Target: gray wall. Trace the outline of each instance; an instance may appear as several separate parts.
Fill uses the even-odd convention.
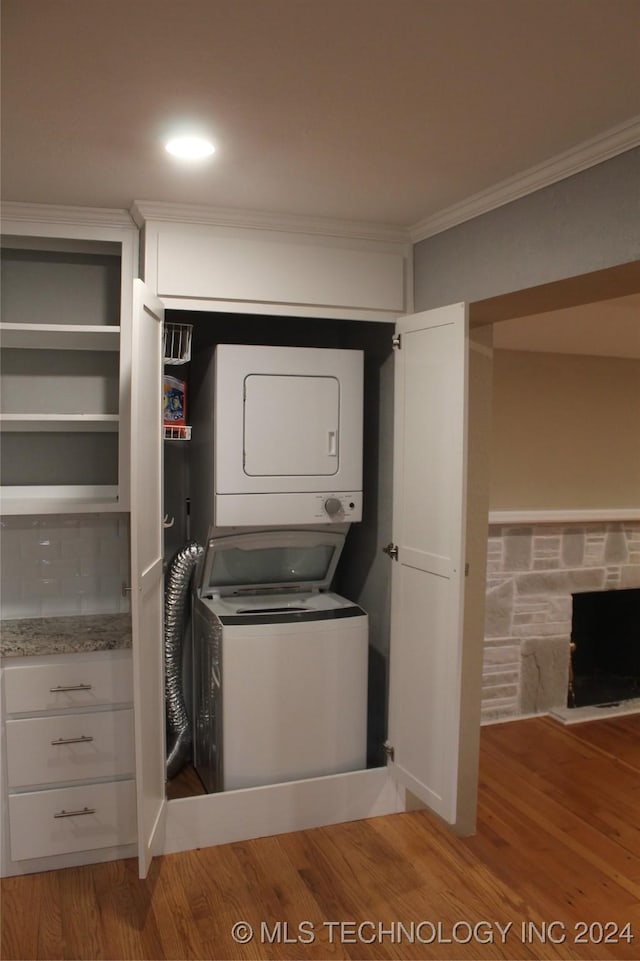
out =
[[[464,300],[471,302],[634,261],[640,260],[640,147],[626,152],[612,159],[416,244],[414,248],[414,294],[416,311]]]

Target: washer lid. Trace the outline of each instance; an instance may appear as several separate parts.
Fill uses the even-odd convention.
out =
[[[262,592],[267,590],[292,591],[328,590],[344,545],[346,533],[333,530],[270,530],[240,533],[209,539],[203,569],[201,588],[202,595],[221,595]]]

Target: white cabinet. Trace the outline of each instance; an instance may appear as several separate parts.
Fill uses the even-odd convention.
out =
[[[107,848],[133,843],[136,836],[135,797],[135,780],[127,780],[47,791],[9,795],[9,806],[11,829],[11,856],[14,861],[21,861]],[[112,857],[126,857],[126,852],[118,851]]]
[[[391,321],[412,306],[412,249],[404,230],[373,224],[276,217],[262,214],[138,201],[133,210],[135,219],[144,230],[144,280],[167,306],[190,310],[212,310],[345,319]]]
[[[133,853],[130,847],[136,840],[136,803],[131,651],[110,651],[98,653],[67,654],[6,659],[2,670],[3,732],[2,797],[3,875],[33,871],[124,856]]]
[[[163,508],[162,373],[163,363],[163,305],[147,289],[141,280],[134,281],[132,377],[132,452],[131,475],[133,678],[134,688],[137,810],[140,871],[145,874],[153,853],[160,853],[165,811],[166,750],[164,733],[163,554],[162,512]]]
[[[1,446],[0,505],[1,514],[31,515],[129,513],[131,497],[131,382],[133,282],[137,273],[138,233],[127,212],[8,203],[2,207],[2,314],[0,326],[1,394],[0,435]],[[137,833],[132,652],[105,652],[5,659],[2,669],[2,752],[0,796],[2,807],[2,874],[15,874],[133,855]],[[39,614],[38,599],[34,594],[34,613]],[[87,550],[87,567],[94,563]]]
[[[5,669],[10,672],[11,684],[4,686],[5,710],[9,714],[57,713],[80,709],[98,710],[111,705],[119,706],[130,704],[132,699],[131,657],[120,658],[112,657],[105,661],[95,656],[91,658],[62,659],[29,657],[21,660],[19,671],[10,666]]]
[[[292,317],[390,321],[411,307],[411,248],[402,239],[365,226],[307,225],[222,221],[205,212],[197,224],[189,224],[186,211],[154,210],[145,225],[145,278],[160,300],[150,299],[138,286],[133,401],[132,588],[135,781],[122,770],[92,779],[13,786],[3,789],[5,851],[11,819],[12,871],[31,870],[96,860],[127,849],[136,825],[141,874],[155,854],[402,810],[407,788],[451,821],[467,827],[475,795],[474,734],[479,726],[480,670],[468,670],[475,638],[468,638],[464,609],[464,534],[466,321],[463,304],[445,317],[418,315],[405,326],[398,363],[395,436],[404,438],[404,454],[396,449],[395,508],[400,561],[388,560],[394,573],[396,624],[408,637],[391,637],[392,692],[407,699],[408,709],[392,715],[393,759],[387,767],[164,803],[165,756],[162,674],[162,598],[161,307]],[[61,230],[59,211],[56,224],[5,218],[4,229],[12,235],[73,241],[72,254],[103,256],[97,241],[120,245],[120,312],[69,321],[70,310],[7,319],[8,352],[65,355],[49,405],[49,361],[32,360],[27,374],[16,360],[8,372],[34,388],[10,393],[5,436],[15,449],[7,461],[25,473],[3,481],[14,490],[5,501],[14,512],[126,509],[129,501],[129,442],[130,318],[132,310],[135,240],[122,221]],[[428,375],[434,383],[427,429],[420,399],[425,358],[433,350],[426,338],[418,355],[408,348],[414,331],[429,332],[445,326],[453,333]],[[411,463],[430,464],[438,476],[427,506]],[[67,404],[61,387],[85,375],[82,409]],[[7,716],[6,723],[68,713],[45,706]],[[447,519],[446,546],[426,535],[441,517]],[[100,353],[115,354],[113,337],[119,337],[116,407],[115,373]],[[42,349],[25,344],[39,342],[28,323],[65,328],[43,331]],[[423,574],[443,581],[427,593],[416,582]],[[90,327],[115,328],[99,334],[107,349],[99,348]],[[71,348],[76,323],[84,346]],[[446,389],[454,370],[456,374],[456,396]],[[43,298],[46,305],[59,302],[54,291]],[[14,774],[10,777],[30,781],[34,772]],[[79,439],[97,446],[81,453]],[[89,241],[90,251],[78,249],[78,240]],[[55,474],[54,462],[73,473]],[[9,775],[6,759],[1,773],[6,786]],[[49,758],[51,744],[42,746],[42,757]],[[90,706],[69,710],[101,713]],[[39,239],[34,249],[51,249]],[[98,736],[82,729],[76,737]],[[442,446],[454,453],[442,460]],[[83,739],[74,751],[87,749]]]
[[[7,757],[8,785],[11,790],[30,786],[108,777],[131,776],[135,764],[133,746],[133,711],[129,710],[106,710],[94,713],[68,716],[21,718],[7,721]]]
[[[483,633],[465,607],[465,586],[471,598],[482,579],[482,551],[465,555],[465,538],[470,522],[464,515],[467,479],[468,341],[466,304],[402,318],[396,329],[394,428],[394,535],[399,549],[389,552],[392,610],[389,666],[391,681],[389,764],[368,770],[168,802],[166,814],[164,852],[169,852],[393,812],[421,801],[463,832],[474,830],[481,677],[479,658]],[[397,321],[411,306],[411,249],[398,238],[356,225],[278,223],[232,217],[229,212],[196,211],[190,224],[187,209],[146,203],[137,205],[136,218],[145,232],[145,279],[167,308],[282,318]],[[142,691],[137,699],[149,727],[161,725],[160,704]],[[371,551],[383,549],[372,530]],[[482,527],[483,506],[478,497],[477,513]]]
[[[3,206],[1,361],[1,479],[2,513],[9,514],[128,510],[131,287],[138,239],[128,215],[76,214],[77,223],[57,222],[47,208],[8,204]]]

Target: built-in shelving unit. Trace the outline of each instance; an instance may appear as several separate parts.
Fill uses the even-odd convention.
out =
[[[122,305],[123,245],[119,239],[103,240],[104,228],[83,227],[78,238],[30,235],[33,224],[2,238],[2,321],[0,325],[0,360],[2,368],[0,438],[2,445],[0,496],[2,513],[13,514],[126,510],[126,487],[123,483],[123,471],[128,465],[128,453],[122,432],[128,401],[127,366],[122,364],[129,356],[128,343],[123,351]]]

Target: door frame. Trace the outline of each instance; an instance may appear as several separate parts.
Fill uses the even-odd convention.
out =
[[[565,278],[557,281],[525,288],[470,303],[470,333],[485,344],[492,345],[494,324],[509,320],[517,321],[531,315],[549,313],[640,293],[640,260],[630,262]],[[488,548],[490,516],[482,538],[485,561]],[[490,427],[485,433],[486,456],[490,460],[491,438]],[[513,524],[532,523],[523,519],[514,519],[507,522]],[[498,719],[497,723],[517,719],[517,716]],[[495,524],[504,524],[505,521],[494,520]],[[492,392],[492,382],[488,386],[488,392]],[[484,590],[486,596],[486,574]]]

